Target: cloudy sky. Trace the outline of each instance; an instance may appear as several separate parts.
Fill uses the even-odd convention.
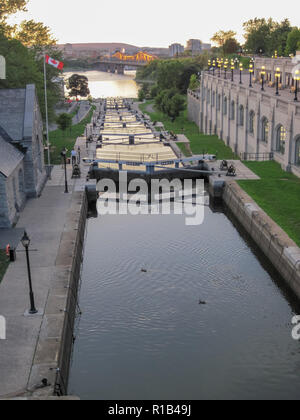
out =
[[[140,46],[156,46],[167,47],[174,42],[185,44],[189,38],[198,38],[208,43],[213,33],[221,29],[227,30],[231,29],[237,31],[239,40],[243,41],[242,23],[254,17],[272,17],[276,20],[281,20],[288,17],[293,25],[300,26],[300,15],[297,11],[299,5],[298,0],[289,0],[287,8],[280,7],[275,1],[263,0],[254,0],[248,1],[228,0],[224,1],[218,0],[202,2],[195,0],[153,0],[147,1],[131,0],[30,0],[27,13],[19,13],[11,22],[27,19],[34,19],[42,22],[51,27],[53,33],[60,43],[95,42],[123,42]]]

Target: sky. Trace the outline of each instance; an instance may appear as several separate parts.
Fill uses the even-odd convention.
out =
[[[198,0],[151,0],[147,2],[138,0],[29,0],[28,13],[19,13],[10,19],[11,23],[32,19],[42,22],[51,28],[53,35],[61,43],[112,42],[122,42],[138,46],[167,47],[175,41],[185,45],[187,40],[193,38],[200,39],[204,42],[209,42],[213,34],[219,30],[233,30],[237,32],[239,41],[243,43],[243,22],[256,17],[273,18],[278,21],[289,18],[293,26],[300,26],[300,17],[298,0],[292,0],[288,2],[289,7],[284,8],[274,1],[266,0],[252,0],[248,2],[235,0],[218,0],[202,2]]]

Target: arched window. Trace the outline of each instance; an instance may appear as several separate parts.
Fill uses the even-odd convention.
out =
[[[217,110],[220,111],[221,109],[221,96],[222,95],[218,94],[217,99]]]
[[[213,92],[212,101],[212,105],[214,108],[215,104],[215,96],[216,96],[215,92]]]
[[[300,166],[300,137],[299,135],[296,139],[296,153],[295,164],[298,166]]]
[[[250,112],[249,121],[249,130],[250,134],[254,134],[255,128],[255,112],[253,111]]]
[[[239,108],[239,124],[240,126],[244,126],[244,107],[242,104]]]
[[[276,135],[276,151],[282,153],[280,154],[285,154],[286,139],[287,137],[286,129],[281,125],[280,125],[277,130]]]
[[[230,116],[231,120],[235,120],[235,103],[233,100],[231,103],[231,109]]]
[[[268,142],[269,134],[269,123],[268,119],[264,117],[262,120],[262,135],[261,140],[266,143]]]
[[[224,99],[223,107],[223,111],[224,115],[227,115],[228,109],[228,101],[226,96]]]

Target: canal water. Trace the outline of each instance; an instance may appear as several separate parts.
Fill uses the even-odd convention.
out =
[[[84,75],[88,78],[89,82],[89,87],[91,94],[93,98],[119,97],[128,98],[138,98],[138,86],[134,79],[136,74],[136,71],[125,71],[125,75],[121,75],[97,71],[78,71],[74,70],[74,72],[65,72],[64,75],[65,79],[68,79],[71,75],[75,73]]]
[[[201,226],[186,227],[184,216],[173,215],[163,216],[106,216],[88,220],[83,268],[80,304],[83,313],[79,323],[73,357],[69,389],[69,393],[77,395],[83,399],[116,400],[155,399],[300,399],[300,343],[292,339],[291,319],[300,309],[293,297],[285,288],[281,279],[270,268],[254,245],[238,226],[223,212],[215,212],[209,207],[205,207],[205,220]]]

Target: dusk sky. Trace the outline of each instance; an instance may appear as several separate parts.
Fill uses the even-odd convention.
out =
[[[51,27],[53,33],[60,43],[97,42],[123,42],[140,46],[167,47],[174,42],[185,44],[189,38],[198,38],[205,42],[209,42],[212,35],[217,31],[221,29],[227,30],[232,29],[238,33],[238,38],[242,43],[243,37],[242,23],[255,17],[272,17],[276,20],[282,20],[287,17],[294,26],[300,26],[300,14],[296,12],[299,3],[294,0],[290,1],[289,8],[277,7],[274,1],[253,0],[248,3],[235,0],[204,2],[192,0],[186,0],[182,2],[171,0],[153,0],[149,2],[142,2],[138,0],[119,0],[109,1],[89,0],[30,0],[28,7],[29,13],[18,13],[10,22],[32,19],[42,22]]]

